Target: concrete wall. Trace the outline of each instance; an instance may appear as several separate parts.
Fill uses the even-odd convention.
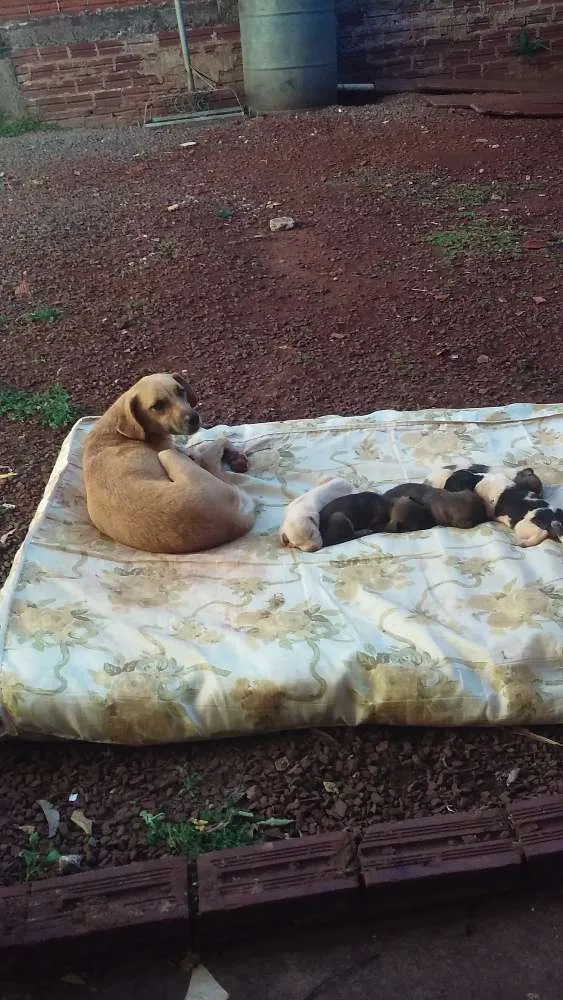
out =
[[[107,124],[141,119],[145,105],[184,87],[184,74],[172,0],[149,0],[141,5],[137,0],[0,0],[0,112],[20,113],[24,108],[63,124]],[[563,0],[337,0],[340,80],[347,81],[438,75],[480,78],[506,76],[549,75],[552,70],[563,67]],[[242,92],[242,67],[236,0],[189,0],[184,7],[190,32],[195,66],[217,83],[232,85]],[[515,54],[515,41],[521,32],[546,44],[533,60]]]

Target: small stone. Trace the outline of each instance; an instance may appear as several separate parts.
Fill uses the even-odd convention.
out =
[[[249,787],[246,791],[246,797],[247,801],[251,802],[255,800],[257,796],[258,792],[257,786],[254,785]]]
[[[343,819],[347,812],[347,805],[342,799],[338,799],[334,804],[332,811],[339,819]]]
[[[279,217],[270,219],[269,223],[270,231],[275,233],[280,231],[293,230],[296,226],[296,222],[292,217],[286,216]]]
[[[276,770],[280,772],[286,771],[289,766],[289,761],[286,756],[282,756],[276,760],[274,765]]]
[[[478,356],[477,361],[478,364],[485,364],[489,363],[490,359],[488,355],[484,354],[482,354]]]

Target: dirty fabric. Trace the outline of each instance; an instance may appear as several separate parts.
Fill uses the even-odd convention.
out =
[[[439,528],[406,535],[374,535],[312,554],[280,549],[276,535],[286,502],[314,485],[321,473],[349,478],[358,488],[386,488],[406,480],[422,480],[434,464],[476,461],[515,468],[531,465],[544,481],[548,501],[563,503],[563,405],[516,405],[476,410],[383,411],[364,417],[336,417],[242,426],[229,430],[230,438],[250,455],[249,473],[235,479],[255,496],[259,512],[254,530],[243,539],[210,552],[185,556],[157,556],[126,549],[100,536],[87,517],[81,471],[81,448],[94,419],[81,419],[66,439],[41,503],[0,599],[0,708],[6,732],[130,744],[179,741],[306,726],[366,723],[454,725],[563,722],[563,546],[549,540],[533,549],[517,549],[509,529],[492,523],[467,531]],[[201,434],[211,437],[226,430],[216,427]]]

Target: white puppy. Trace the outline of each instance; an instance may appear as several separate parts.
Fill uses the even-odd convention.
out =
[[[322,539],[319,527],[319,519],[320,511],[331,501],[355,492],[354,487],[348,482],[339,478],[325,478],[320,481],[318,486],[290,502],[286,510],[285,516],[278,535],[283,546],[295,548],[305,551],[313,552],[322,548]]]

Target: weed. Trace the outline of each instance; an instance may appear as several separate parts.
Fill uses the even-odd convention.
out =
[[[57,849],[52,848],[45,852],[40,848],[40,838],[37,831],[34,831],[29,834],[28,841],[28,846],[20,851],[19,857],[22,861],[25,869],[24,876],[24,881],[27,882],[34,880],[45,874],[49,866],[59,860],[60,854]]]
[[[440,231],[434,233],[427,237],[427,241],[440,248],[446,257],[452,260],[461,254],[469,256],[492,256],[515,255],[518,247],[518,236],[516,230],[512,227],[493,224],[484,219],[468,219],[466,225],[457,229]]]
[[[52,428],[64,428],[70,426],[80,415],[79,410],[72,404],[68,393],[59,383],[41,392],[31,392],[27,390],[11,389],[0,389],[0,416],[12,421],[23,421],[29,418],[38,417],[43,425]]]
[[[182,797],[185,795],[190,793],[202,780],[201,774],[195,772],[191,775],[187,773],[184,767],[180,765],[177,770],[182,780],[182,785],[178,793],[178,797]]]
[[[31,132],[53,130],[58,127],[52,123],[46,123],[35,117],[28,116],[15,119],[10,119],[0,114],[0,138],[15,137]]]
[[[296,356],[293,362],[294,364],[308,365],[316,363],[317,359],[315,356],[309,355],[301,354]]]
[[[62,316],[62,310],[57,308],[45,307],[41,306],[36,309],[23,314],[21,318],[26,321],[31,322],[43,322],[53,324]]]
[[[534,61],[539,53],[548,49],[548,44],[540,38],[532,38],[525,30],[516,36],[514,43],[514,52],[519,55]]]
[[[253,814],[230,805],[222,808],[205,810],[200,816],[174,822],[167,819],[165,813],[152,814],[145,810],[141,811],[140,815],[147,827],[147,843],[151,846],[162,844],[172,853],[185,855],[191,858],[197,858],[200,854],[219,849],[245,846],[251,843],[264,841],[264,828],[290,825],[292,821],[283,819],[257,820]]]
[[[233,211],[229,207],[225,206],[217,206],[215,212],[217,217],[226,221],[230,221],[233,217]]]
[[[504,188],[499,185],[460,182],[450,184],[443,193],[443,199],[452,204],[458,204],[466,207],[473,208],[482,207],[489,203],[494,194],[500,194],[504,193]]]

